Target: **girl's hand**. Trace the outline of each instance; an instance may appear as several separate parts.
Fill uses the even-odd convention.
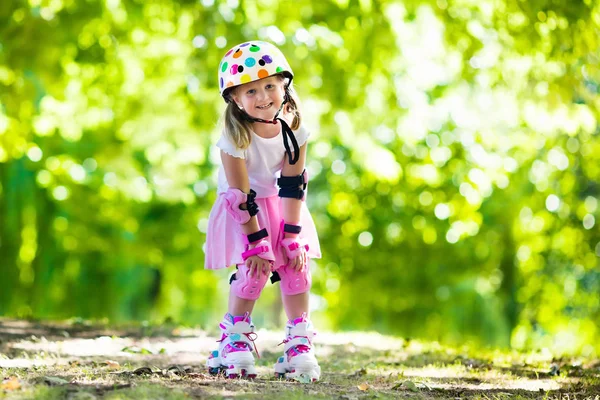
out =
[[[246,266],[248,267],[249,271],[251,277],[258,279],[260,278],[262,274],[266,275],[268,278],[268,274],[271,272],[272,266],[272,261],[261,258],[257,255],[254,255],[247,258],[246,261]]]
[[[287,255],[283,252],[284,257],[288,261],[286,265],[290,268],[299,272],[301,272],[306,264],[307,257],[306,254],[306,250],[302,247],[299,255],[296,257],[292,259],[287,259]]]

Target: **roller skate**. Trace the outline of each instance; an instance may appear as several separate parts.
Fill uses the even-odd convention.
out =
[[[220,326],[222,333],[218,350],[212,351],[206,363],[210,375],[218,375],[222,374],[227,378],[244,378],[253,379],[257,376],[254,357],[252,353],[254,349],[259,356],[253,341],[257,338],[254,332],[254,327],[248,312],[241,316],[233,316],[227,312]]]
[[[286,337],[281,344],[284,344],[284,355],[280,357],[274,366],[276,377],[296,380],[313,382],[319,380],[321,371],[315,356],[312,341],[313,338],[316,334],[311,323],[304,313],[301,317],[287,323],[286,328]]]

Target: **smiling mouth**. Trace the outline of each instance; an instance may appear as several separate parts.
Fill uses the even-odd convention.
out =
[[[261,110],[265,110],[269,108],[273,105],[273,103],[269,103],[269,104],[262,106],[257,106],[256,108],[260,109]]]

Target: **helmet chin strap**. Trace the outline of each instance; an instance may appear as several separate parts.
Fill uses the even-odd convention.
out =
[[[296,164],[299,158],[299,148],[298,143],[291,129],[285,120],[279,117],[278,116],[289,99],[288,87],[291,82],[291,80],[285,88],[285,93],[284,100],[279,109],[272,120],[266,120],[250,116],[247,112],[243,111],[248,121],[253,122],[257,122],[269,124],[277,124],[277,120],[281,122],[283,139],[285,149],[290,165]],[[290,140],[293,148],[293,154],[290,148]]]

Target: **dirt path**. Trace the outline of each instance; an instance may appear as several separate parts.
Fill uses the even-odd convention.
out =
[[[478,399],[600,399],[600,360],[554,359],[548,351],[525,354],[498,352],[461,351],[430,343],[403,340],[373,333],[319,333],[317,343],[318,355],[323,371],[322,379],[317,383],[288,382],[274,379],[271,368],[282,349],[276,345],[282,340],[279,332],[259,331],[256,343],[262,357],[257,361],[259,377],[252,381],[217,378],[207,375],[204,365],[208,352],[216,346],[216,333],[167,326],[112,329],[78,323],[48,323],[42,324],[0,318],[0,398],[135,399],[238,398],[313,399],[406,398],[439,399],[473,398]]]

